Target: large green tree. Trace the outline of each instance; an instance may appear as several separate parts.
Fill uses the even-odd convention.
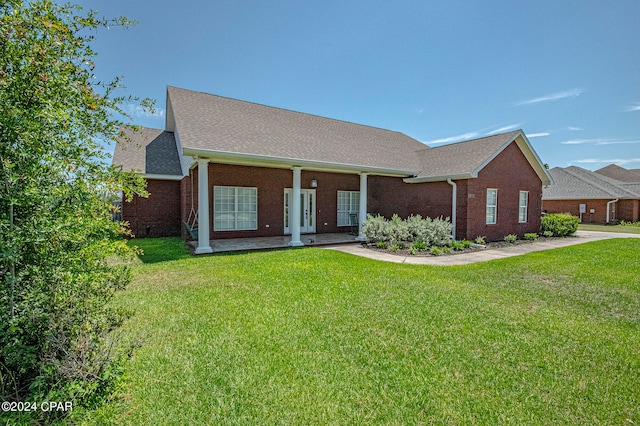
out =
[[[47,0],[14,1],[0,1],[0,400],[74,400],[78,402],[101,391],[104,387],[111,360],[109,333],[122,321],[122,315],[108,303],[113,295],[130,281],[130,273],[118,258],[132,253],[123,238],[127,231],[123,224],[111,220],[111,206],[103,194],[123,191],[126,197],[145,191],[142,179],[111,167],[101,141],[117,141],[123,120],[129,120],[123,110],[126,104],[140,100],[119,95],[122,89],[120,81],[98,82],[93,75],[95,52],[90,48],[97,30],[108,25],[131,25],[125,17],[106,21],[76,5],[59,5]]]

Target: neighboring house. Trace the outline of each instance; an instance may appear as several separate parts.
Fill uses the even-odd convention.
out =
[[[594,172],[575,166],[564,168],[554,168],[549,171],[555,184],[543,190],[543,210],[549,213],[570,213],[581,218],[581,222],[592,223],[609,223],[615,220],[622,220],[634,222],[639,221],[640,205],[640,175],[615,165],[611,165]]]
[[[117,145],[113,162],[127,170],[136,170],[148,178],[149,198],[137,198],[123,205],[123,216],[136,236],[187,235],[183,223],[192,223],[193,213],[198,213],[196,254],[211,252],[210,239],[291,235],[291,246],[302,245],[300,234],[348,232],[354,213],[361,228],[367,212],[390,216],[396,213],[403,217],[413,214],[434,217],[452,217],[457,239],[485,236],[492,241],[508,235],[539,231],[540,223],[542,186],[551,184],[551,179],[523,132],[519,131],[433,148],[401,133],[168,86],[165,130],[143,129],[137,132],[125,128],[126,137]]]

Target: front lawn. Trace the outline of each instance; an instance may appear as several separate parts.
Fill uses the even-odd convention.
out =
[[[595,231],[614,232],[619,233],[640,234],[640,227],[638,226],[609,225],[593,224],[580,224],[578,228],[579,230],[588,231]]]
[[[384,263],[323,249],[298,249],[198,257],[188,256],[177,239],[136,240],[147,253],[136,267],[136,279],[118,301],[137,312],[125,325],[126,338],[141,340],[126,366],[126,375],[114,400],[93,412],[75,410],[71,421],[106,424],[322,424],[640,424],[640,269],[638,262],[640,239],[606,240],[480,264],[450,267],[436,267]]]

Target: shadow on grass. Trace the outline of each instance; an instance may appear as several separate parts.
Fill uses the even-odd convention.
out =
[[[192,258],[196,257],[190,253],[189,249],[182,239],[176,237],[167,237],[163,238],[143,238],[130,240],[129,244],[138,246],[144,253],[138,256],[139,260],[145,264],[150,264]],[[289,247],[285,248],[271,248],[256,250],[248,250],[208,254],[197,256],[198,257],[208,257],[210,256],[221,257],[243,255],[250,253],[289,250],[298,250],[305,249],[308,247]]]
[[[134,245],[141,249],[143,253],[137,256],[141,262],[147,264],[164,262],[190,258],[191,255],[185,243],[178,237],[166,237],[164,238],[143,238],[130,240],[129,244]]]

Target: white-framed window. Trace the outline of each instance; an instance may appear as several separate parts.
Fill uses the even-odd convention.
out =
[[[497,220],[497,199],[498,189],[487,189],[486,204],[486,224],[496,224]]]
[[[520,191],[519,196],[519,208],[518,219],[519,223],[526,223],[528,217],[527,213],[528,209],[528,196],[529,192],[527,191]]]
[[[214,186],[214,231],[239,230],[257,230],[257,188],[253,187],[240,187]]]
[[[359,205],[360,191],[337,191],[337,226],[348,226],[351,224],[350,219],[350,214],[359,214]]]

